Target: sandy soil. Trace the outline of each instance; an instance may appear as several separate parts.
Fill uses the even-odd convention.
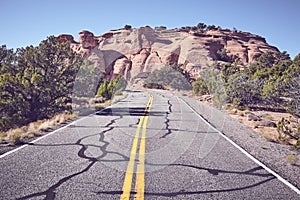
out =
[[[289,145],[295,145],[297,141],[294,139],[279,140],[279,134],[276,127],[273,127],[261,126],[257,121],[249,120],[249,116],[248,118],[247,113],[248,111],[242,111],[234,109],[232,110],[226,110],[229,115],[233,118],[244,124],[267,139],[268,140],[272,142],[276,142]],[[262,117],[260,118],[270,120],[276,124],[284,117],[285,119],[289,119],[291,123],[291,127],[295,128],[298,127],[298,119],[292,116],[291,114],[287,113],[276,112],[266,111],[250,111],[252,113],[256,116]]]

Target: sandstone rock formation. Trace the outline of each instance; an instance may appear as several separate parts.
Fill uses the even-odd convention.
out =
[[[139,28],[112,30],[100,36],[94,36],[94,34],[88,31],[83,31],[79,32],[79,42],[74,41],[73,36],[64,34],[57,37],[61,42],[69,41],[73,50],[81,54],[86,58],[95,62],[101,70],[105,72],[108,79],[113,77],[117,74],[121,74],[129,81],[134,84],[141,83],[148,74],[157,69],[170,65],[177,64],[181,65],[184,70],[189,72],[191,76],[196,78],[202,68],[210,67],[216,62],[220,61],[219,54],[220,50],[227,52],[228,56],[235,60],[238,59],[241,66],[246,66],[256,60],[263,52],[280,53],[277,48],[269,45],[263,37],[248,33],[220,29],[216,30],[197,31],[177,29],[166,30],[156,29],[155,30],[148,26]]]

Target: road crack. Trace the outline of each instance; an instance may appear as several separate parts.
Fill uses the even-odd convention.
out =
[[[168,105],[168,110],[165,114],[165,120],[164,122],[167,132],[162,136],[159,138],[165,138],[172,133],[172,130],[170,128],[170,124],[169,126],[170,121],[169,116],[172,112],[172,105],[170,101],[170,100],[167,101]]]
[[[82,170],[78,172],[72,174],[61,179],[47,189],[43,191],[30,194],[20,198],[16,199],[21,200],[29,199],[34,197],[45,196],[45,200],[55,199],[56,195],[56,189],[71,179],[84,173],[88,171],[92,168],[94,164],[101,161],[102,162],[117,162],[128,161],[129,157],[122,154],[118,152],[110,151],[107,150],[107,146],[108,147],[110,143],[106,141],[105,140],[105,133],[109,132],[115,128],[113,125],[115,124],[116,120],[122,119],[122,118],[121,114],[118,118],[112,120],[104,126],[106,129],[102,131],[99,133],[88,135],[79,139],[74,143],[66,144],[39,144],[29,143],[29,145],[40,146],[49,146],[53,147],[64,146],[71,146],[75,145],[81,147],[77,154],[80,158],[84,159],[89,161],[89,164]],[[89,145],[81,144],[83,140],[90,137],[96,136],[99,135],[99,140],[103,145]],[[98,147],[102,151],[102,155],[95,157],[87,156],[86,154],[86,150],[87,152],[89,146]],[[100,160],[103,158],[108,155],[106,154],[115,154],[120,156],[124,159],[114,160]],[[76,126],[72,126],[72,128],[76,128]]]

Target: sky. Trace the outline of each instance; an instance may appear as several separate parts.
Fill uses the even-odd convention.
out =
[[[238,30],[245,31],[265,37],[267,41],[270,45],[275,46],[281,51],[287,51],[290,55],[292,59],[300,52],[300,0],[126,0],[26,0],[0,0],[0,45],[5,45],[9,48],[13,48],[24,47],[30,45],[38,45],[40,41],[52,35],[56,36],[63,33],[74,35],[75,40],[78,40],[78,32],[82,30],[88,30],[92,32],[97,36],[102,34],[112,29],[116,29],[121,28],[128,24],[134,27],[139,27],[148,25],[152,27],[163,25],[172,28],[197,25],[200,22],[210,25],[214,25],[230,29],[235,28]]]

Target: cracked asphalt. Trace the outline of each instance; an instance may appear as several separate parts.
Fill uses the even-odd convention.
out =
[[[30,143],[25,147],[0,159],[0,199],[120,199],[127,167],[130,157],[132,145],[140,119],[145,113],[145,108],[149,98],[149,93],[153,95],[153,101],[146,129],[146,150],[144,166],[144,199],[300,199],[298,194],[250,159],[222,137],[216,130],[203,121],[180,97],[166,91],[147,91],[130,89],[127,98],[98,113],[85,117],[62,129],[36,142]],[[134,174],[132,183],[131,200],[136,192],[134,188],[136,174]],[[139,164],[139,157],[136,155],[135,166]]]

